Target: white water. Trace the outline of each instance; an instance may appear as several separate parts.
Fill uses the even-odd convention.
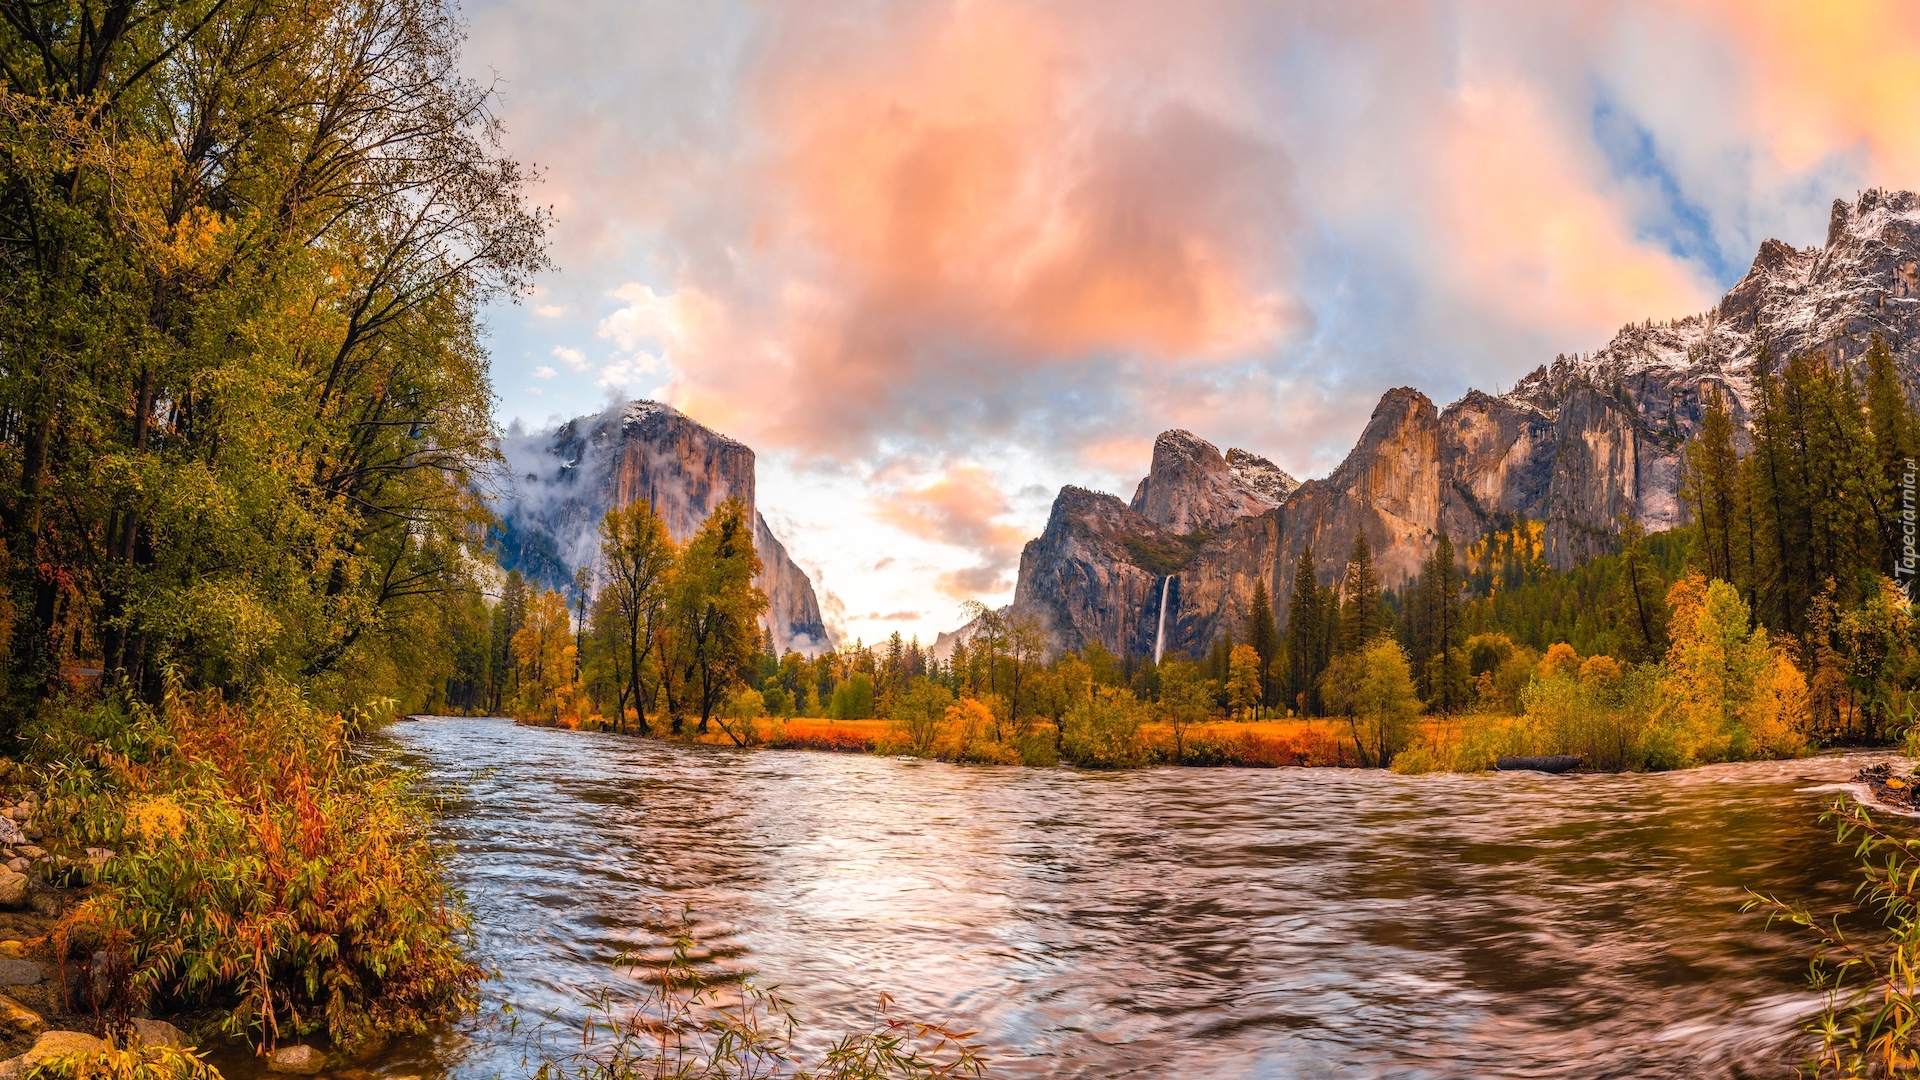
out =
[[[1172,575],[1163,580],[1163,591],[1158,618],[1154,651],[1154,661],[1157,666],[1160,662],[1162,657],[1168,596]]]

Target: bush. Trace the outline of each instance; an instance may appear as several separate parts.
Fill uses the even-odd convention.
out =
[[[58,1055],[42,1061],[28,1076],[32,1080],[221,1080],[220,1074],[193,1050],[162,1046],[122,1045],[110,1039],[101,1049],[89,1052]]]
[[[1018,749],[1000,742],[998,738],[998,725],[991,705],[977,698],[964,697],[945,708],[942,724],[942,731],[935,745],[935,756],[948,761],[994,764],[1018,764],[1022,760]]]
[[[1072,705],[1061,719],[1062,757],[1077,765],[1096,768],[1128,768],[1145,764],[1147,750],[1141,731],[1146,707],[1127,690],[1105,686],[1095,688],[1090,695]]]
[[[896,751],[920,757],[933,756],[947,708],[953,703],[952,695],[942,683],[922,678],[914,680],[906,692],[896,703],[892,711],[895,736],[899,743]]]
[[[174,691],[157,713],[136,706],[130,716],[107,708],[52,719],[34,739],[34,749],[52,760],[54,781],[48,816],[55,842],[113,848],[94,893],[64,916],[52,936],[58,949],[78,957],[105,949],[124,976],[103,1005],[116,1011],[204,1006],[220,1012],[223,1031],[271,1045],[283,1037],[322,1030],[344,1049],[384,1035],[421,1033],[430,1022],[471,1006],[481,973],[456,944],[467,918],[443,876],[444,850],[429,839],[430,806],[413,789],[411,776],[383,758],[369,758],[349,745],[351,731],[372,718],[320,714],[291,692],[262,693],[244,707]]]

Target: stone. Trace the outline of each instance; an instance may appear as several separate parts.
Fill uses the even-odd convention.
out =
[[[43,849],[37,846],[31,845],[25,845],[18,848],[18,854],[31,860],[38,860],[46,857],[48,853]]]
[[[29,879],[26,875],[9,869],[0,872],[0,907],[17,909],[28,904],[31,896]]]
[[[269,1058],[268,1069],[272,1072],[297,1075],[314,1075],[322,1071],[325,1065],[325,1054],[315,1047],[308,1045],[295,1045],[278,1048]]]
[[[42,839],[44,834],[38,826],[32,823],[28,823],[23,830],[28,839],[36,841]]]
[[[49,1030],[41,1034],[32,1048],[15,1060],[20,1063],[20,1075],[26,1075],[43,1062],[51,1058],[67,1055],[95,1053],[105,1048],[104,1041],[92,1035],[79,1032],[59,1030]]]
[[[0,1024],[14,1031],[36,1037],[46,1030],[46,1021],[37,1013],[9,997],[0,994]]]
[[[27,956],[27,948],[25,943],[16,939],[0,940],[0,957],[22,959]]]
[[[19,856],[6,860],[5,865],[8,870],[24,875],[29,873],[33,865],[31,859]]]
[[[34,911],[47,915],[59,915],[62,909],[62,904],[58,896],[47,892],[33,891],[28,902]]]
[[[130,1021],[135,1037],[145,1046],[184,1048],[188,1045],[185,1034],[177,1027],[167,1022],[153,1019],[135,1018]]]
[[[45,975],[40,965],[28,960],[16,958],[0,957],[0,986],[24,986],[35,985],[43,981]]]
[[[113,857],[114,852],[109,849],[94,847],[85,848],[86,859],[96,871],[105,865]]]

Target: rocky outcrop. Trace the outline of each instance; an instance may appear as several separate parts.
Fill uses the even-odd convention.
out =
[[[1742,426],[1749,412],[1753,365],[1763,339],[1779,357],[1819,352],[1842,364],[1858,361],[1877,332],[1892,350],[1911,396],[1920,386],[1920,199],[1911,193],[1873,191],[1850,203],[1835,201],[1824,247],[1799,249],[1772,239],[1762,245],[1750,270],[1712,310],[1677,321],[1629,325],[1597,353],[1558,357],[1500,396],[1473,390],[1441,412],[1419,391],[1402,387],[1384,395],[1352,452],[1329,477],[1296,485],[1289,476],[1263,485],[1265,460],[1235,449],[1222,458],[1208,442],[1182,430],[1162,434],[1127,515],[1114,498],[1073,488],[1063,490],[1045,530],[1024,552],[1014,608],[1045,619],[1063,649],[1096,639],[1115,652],[1148,655],[1164,577],[1171,574],[1169,646],[1197,654],[1225,631],[1240,636],[1254,582],[1264,580],[1283,620],[1294,564],[1309,545],[1323,581],[1336,580],[1356,532],[1368,534],[1381,583],[1393,587],[1412,577],[1444,531],[1461,547],[1491,530],[1529,519],[1545,523],[1546,558],[1562,568],[1609,548],[1622,520],[1631,516],[1650,532],[1673,528],[1685,520],[1679,495],[1681,455],[1714,395],[1726,401]]]
[[[732,497],[744,502],[753,518],[762,571],[755,584],[769,597],[767,623],[777,648],[817,652],[831,645],[811,582],[794,562],[755,507],[755,454],[750,448],[694,421],[669,406],[654,401],[636,401],[566,423],[553,431],[503,440],[501,449],[512,474],[494,502],[502,527],[495,539],[502,565],[550,588],[568,588],[580,568],[593,566],[598,559],[599,527],[608,509],[647,499],[675,542],[686,542],[720,503]]]
[[[1163,432],[1156,441],[1149,473],[1138,485],[1129,508],[1156,524],[1177,533],[1213,532],[1247,516],[1273,508],[1299,485],[1268,459],[1235,448],[1224,458],[1214,445],[1182,429]]]

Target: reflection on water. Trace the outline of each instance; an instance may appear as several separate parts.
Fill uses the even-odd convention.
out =
[[[832,1029],[856,1024],[884,990],[910,1015],[976,1026],[994,1050],[994,1075],[1029,1077],[1397,1077],[1790,1075],[1790,1039],[1814,1000],[1804,988],[1806,942],[1738,912],[1748,886],[1840,907],[1854,883],[1844,855],[1816,819],[1831,784],[1859,766],[1839,759],[1729,766],[1659,776],[1398,776],[1364,771],[1166,769],[1117,774],[957,766],[848,755],[738,752],[454,718],[397,725],[389,737],[437,780],[465,783],[444,824],[486,962],[501,973],[488,993],[515,1011],[519,1032],[485,1021],[396,1054],[383,1071],[447,1070],[457,1078],[520,1074],[528,1028],[545,1016],[552,1047],[571,1049],[592,989],[634,990],[609,963],[625,950],[649,947],[690,908],[717,963],[744,967],[794,1000],[804,1020]]]

